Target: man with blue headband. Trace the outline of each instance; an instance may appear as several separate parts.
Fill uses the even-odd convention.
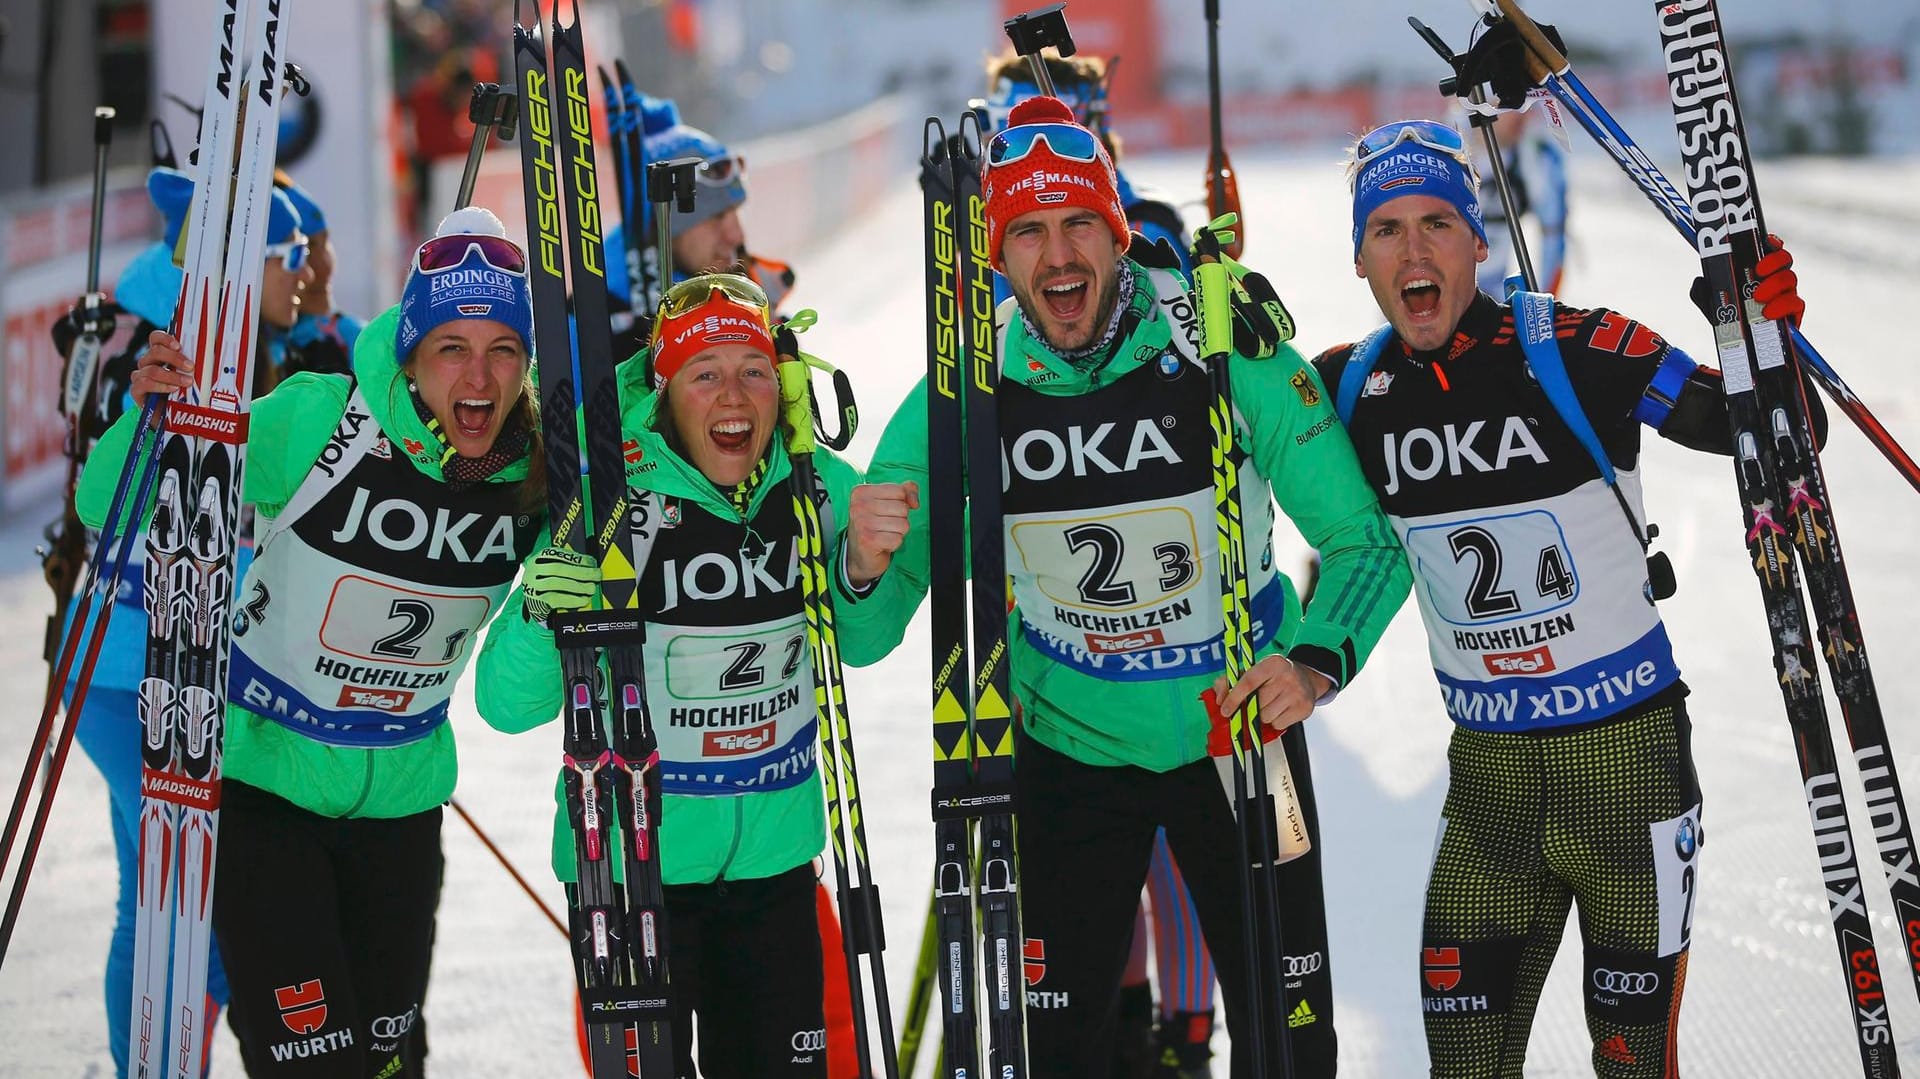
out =
[[[1612,310],[1560,308],[1547,293],[1514,293],[1511,306],[1477,289],[1474,268],[1489,256],[1476,179],[1458,131],[1421,119],[1379,126],[1356,142],[1351,168],[1355,273],[1366,280],[1388,324],[1360,342],[1326,351],[1314,365],[1408,554],[1451,734],[1449,786],[1426,897],[1419,982],[1433,1077],[1518,1076],[1540,993],[1573,904],[1578,903],[1585,959],[1579,976],[1596,1075],[1609,1079],[1677,1074],[1675,1027],[1686,971],[1702,823],[1683,682],[1655,602],[1672,594],[1674,580],[1641,504],[1640,425],[1697,451],[1732,454],[1720,377],[1644,326]],[[1804,312],[1789,254],[1774,240],[1754,296],[1769,318],[1798,320]]]

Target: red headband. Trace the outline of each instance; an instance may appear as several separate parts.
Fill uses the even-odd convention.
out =
[[[664,316],[652,357],[655,390],[663,388],[691,358],[710,348],[728,344],[746,344],[755,347],[771,359],[775,356],[775,348],[765,311],[744,303],[716,288],[705,301],[676,316]]]

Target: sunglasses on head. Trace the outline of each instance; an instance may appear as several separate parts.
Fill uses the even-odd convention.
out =
[[[483,259],[496,269],[517,274],[526,274],[526,259],[520,248],[510,240],[497,236],[460,234],[434,237],[421,245],[415,256],[414,269],[423,273],[449,269],[463,263],[472,249],[478,248]]]
[[[278,244],[268,243],[264,249],[265,260],[282,259],[285,270],[290,273],[297,273],[304,269],[308,262],[310,251],[307,237],[296,232],[295,238],[287,242]]]
[[[1461,133],[1449,125],[1427,120],[1399,121],[1377,127],[1360,137],[1358,144],[1357,161],[1361,167],[1408,141],[1450,156],[1466,154],[1465,140]]]
[[[714,187],[727,186],[737,181],[744,182],[746,175],[746,162],[743,155],[735,154],[704,161],[695,171],[696,180],[703,185]]]
[[[707,302],[714,291],[720,291],[733,300],[764,310],[770,305],[767,296],[759,286],[746,277],[735,274],[707,274],[683,281],[669,288],[662,298],[660,311],[663,318],[676,318]]]
[[[1017,125],[995,134],[989,141],[986,154],[989,167],[996,167],[1019,161],[1033,152],[1038,145],[1045,144],[1054,155],[1067,160],[1090,163],[1099,160],[1100,146],[1097,139],[1088,129],[1074,124],[1054,123]]]

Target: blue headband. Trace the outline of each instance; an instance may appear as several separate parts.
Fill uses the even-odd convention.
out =
[[[1442,199],[1456,207],[1482,243],[1486,242],[1483,216],[1472,177],[1458,159],[1406,140],[1363,166],[1356,180],[1353,205],[1353,231],[1354,257],[1358,259],[1365,222],[1373,212],[1394,199],[1411,195],[1424,195]]]
[[[404,287],[395,344],[397,356],[403,364],[418,342],[436,327],[457,319],[488,319],[502,323],[518,335],[531,353],[533,345],[533,308],[528,281],[525,273],[511,273],[493,266],[477,247],[471,247],[458,265],[437,271],[411,271]]]

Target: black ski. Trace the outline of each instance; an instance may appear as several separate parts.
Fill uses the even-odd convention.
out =
[[[989,1036],[988,1075],[1011,1077],[1026,1075],[1023,957],[1014,848],[1013,731],[1007,666],[1007,604],[998,478],[1001,471],[995,395],[998,381],[992,277],[979,175],[979,131],[975,122],[963,117],[961,133],[950,139],[937,119],[927,121],[922,159],[928,290],[929,531],[933,633],[934,818],[936,851],[935,907],[944,1045],[939,1074],[957,1079],[980,1075],[981,1000]],[[979,914],[978,945],[986,976],[984,999],[976,973],[976,905]],[[990,478],[968,489],[967,474]],[[972,832],[977,819],[980,831],[977,860]]]
[[[969,485],[969,564],[972,568],[971,599],[974,784],[982,795],[976,868],[988,1039],[987,1074],[1005,1079],[1019,1079],[1027,1074],[1024,1010],[1025,986],[1015,843],[1013,780],[1014,734],[1008,659],[1008,600],[1001,504],[1001,446],[997,417],[998,356],[992,257],[980,171],[984,137],[976,113],[963,113],[952,162],[957,216],[964,221],[966,242],[960,253],[960,335],[965,357],[966,475],[985,479]]]
[[[601,609],[551,617],[565,680],[563,782],[576,849],[577,883],[569,892],[569,922],[594,1077],[628,1076],[630,1053],[643,1079],[671,1076],[673,1067],[666,958],[665,906],[658,859],[657,745],[647,715],[641,653],[645,624],[634,612],[638,589],[630,556],[633,524],[620,448],[620,411],[609,330],[601,227],[577,0],[571,26],[562,26],[557,4],[550,34],[554,61],[550,80],[538,0],[533,0],[534,24],[523,27],[515,10],[516,61],[527,120],[522,146],[536,330],[546,361],[540,364],[539,383],[548,466],[550,528],[555,542],[596,558],[602,566]],[[618,820],[623,889],[615,884],[611,824]],[[575,302],[570,313],[567,298],[569,261]],[[603,655],[609,672],[604,684],[598,666]]]
[[[1674,115],[1697,225],[1695,244],[1713,303],[1716,345],[1736,450],[1736,471],[1751,555],[1773,635],[1774,663],[1792,729],[1844,976],[1853,1005],[1853,1020],[1864,1074],[1882,1079],[1900,1074],[1888,1010],[1805,612],[1789,542],[1801,547],[1817,602],[1831,623],[1822,630],[1838,683],[1855,693],[1847,718],[1884,736],[1852,605],[1807,427],[1800,379],[1783,325],[1767,319],[1751,297],[1766,234],[1715,0],[1664,1],[1656,5]],[[1889,756],[1881,743],[1858,750],[1865,771],[1873,754],[1869,798],[1879,824],[1900,793]]]
[[[932,803],[935,837],[934,907],[938,942],[937,963],[943,1050],[938,1075],[951,1079],[979,1076],[978,992],[974,953],[973,841],[966,795],[972,786],[970,705],[964,557],[965,501],[959,321],[957,198],[946,133],[937,120],[929,119],[925,129],[920,181],[925,202],[928,345],[928,504],[934,765]]]

